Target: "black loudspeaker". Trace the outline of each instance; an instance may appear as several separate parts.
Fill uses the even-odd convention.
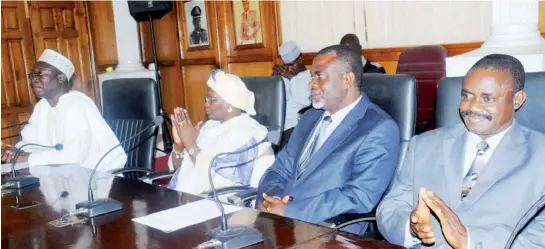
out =
[[[139,0],[141,1],[128,1],[129,10],[131,15],[137,22],[144,21],[148,21],[151,15],[151,19],[160,19],[165,15],[172,10],[173,5],[173,1],[145,1]]]

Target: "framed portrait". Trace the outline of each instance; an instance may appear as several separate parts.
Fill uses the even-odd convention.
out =
[[[259,44],[263,43],[262,24],[261,16],[260,5],[259,1],[240,0],[242,1],[232,1],[233,11],[233,15],[235,34],[236,45],[244,45]]]
[[[206,5],[204,0],[199,0],[197,1],[190,1],[184,2],[186,32],[188,43],[189,48],[205,47],[209,47],[210,43],[210,36],[208,23],[207,16],[207,12]]]

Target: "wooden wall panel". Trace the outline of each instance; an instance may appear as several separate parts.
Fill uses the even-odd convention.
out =
[[[87,2],[89,17],[91,21],[89,23],[94,58],[97,74],[104,73],[107,67],[111,66],[115,68],[118,63],[117,47],[115,29],[114,17],[112,1],[90,1]]]
[[[35,54],[40,55],[44,49],[48,48],[57,50],[70,59],[76,68],[74,89],[81,91],[96,102],[97,98],[95,90],[98,86],[92,70],[94,63],[91,59],[89,43],[85,2],[75,2],[71,1],[61,2],[43,2],[30,2],[30,17]]]
[[[204,107],[205,102],[204,99],[208,88],[206,83],[210,75],[210,72],[217,67],[214,65],[194,65],[192,66],[184,66],[183,69],[184,74],[184,78],[189,80],[183,81],[186,83],[184,87],[186,92],[186,105],[188,109],[189,114],[191,118],[195,123],[199,121],[204,121],[207,119]]]
[[[271,61],[267,62],[263,62],[245,63],[235,63],[229,64],[229,73],[234,74],[240,77],[255,76],[271,76],[272,74],[272,69],[275,63]]]
[[[2,21],[1,34],[2,60],[1,73],[1,105],[2,109],[1,114],[1,127],[19,123],[25,121],[31,113],[32,107],[36,100],[32,91],[29,86],[29,82],[27,76],[31,69],[35,60],[30,24],[26,16],[25,7],[25,2],[21,1],[3,1],[1,5],[1,17]],[[20,127],[15,127],[2,131],[2,143],[10,144],[14,144],[20,139],[16,136],[20,131]]]

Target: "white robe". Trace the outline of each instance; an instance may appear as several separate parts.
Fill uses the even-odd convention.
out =
[[[212,120],[207,121],[201,128],[200,133],[197,139],[197,145],[201,150],[196,159],[196,164],[193,163],[188,154],[187,150],[183,150],[184,158],[180,167],[174,177],[176,182],[172,187],[176,190],[197,195],[203,192],[211,189],[208,177],[208,170],[212,159],[216,154],[224,152],[232,152],[244,147],[247,142],[253,138],[257,142],[261,141],[267,136],[267,129],[252,118],[247,114],[241,114],[222,123]],[[255,160],[250,182],[250,186],[257,188],[262,175],[271,166],[274,161],[274,152],[269,141],[258,146],[257,156]],[[240,185],[240,184],[224,177],[213,170],[212,175],[214,186],[217,188]],[[173,168],[172,157],[174,152],[169,159],[169,166],[172,171]]]
[[[310,105],[311,103],[310,97],[311,95],[311,87],[308,85],[311,80],[311,74],[309,70],[307,70],[297,74],[290,80],[283,78],[285,86],[286,92],[286,106],[285,125],[284,130],[287,130],[296,126],[298,122],[298,111]]]
[[[92,169],[98,161],[106,152],[119,143],[117,138],[102,116],[94,102],[81,92],[71,91],[60,97],[56,107],[51,107],[46,99],[42,99],[37,103],[29,120],[29,124],[25,126],[21,133],[22,139],[16,146],[18,148],[27,143],[34,143],[48,146],[62,143],[63,149],[58,151],[54,149],[45,149],[30,145],[26,146],[23,150],[31,153],[28,159],[29,166],[56,164],[75,164]],[[99,171],[107,171],[124,167],[127,160],[126,154],[122,147],[118,147],[103,160],[98,168]]]

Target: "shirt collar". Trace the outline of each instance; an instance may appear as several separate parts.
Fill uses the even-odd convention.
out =
[[[337,123],[343,120],[348,114],[360,101],[362,97],[361,94],[358,99],[357,99],[352,103],[346,106],[333,114],[331,114],[327,111],[325,111],[325,116],[331,116],[332,122],[336,122]]]
[[[488,144],[490,149],[495,149],[499,144],[506,133],[513,125],[512,123],[508,128],[486,139],[486,141]],[[482,140],[478,135],[468,131],[468,140],[469,144],[477,145]]]

